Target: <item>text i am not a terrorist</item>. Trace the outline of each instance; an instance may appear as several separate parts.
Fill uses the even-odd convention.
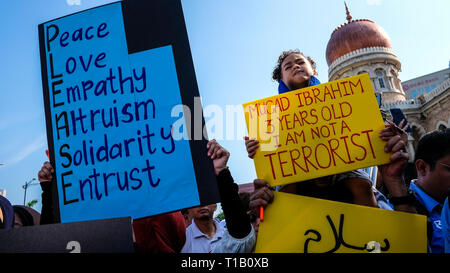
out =
[[[259,178],[267,180],[272,186],[296,182],[371,166],[388,163],[390,156],[383,151],[385,143],[378,135],[384,126],[370,79],[367,74],[364,74],[298,90],[244,104],[248,129],[250,137],[256,137],[260,142],[260,150],[254,157],[255,166]]]

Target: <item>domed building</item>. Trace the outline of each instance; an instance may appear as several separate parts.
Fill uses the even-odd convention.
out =
[[[365,73],[368,73],[372,81],[375,93],[381,93],[383,102],[389,102],[405,100],[405,95],[402,89],[401,81],[398,77],[398,72],[401,71],[401,63],[393,51],[390,39],[386,31],[372,21],[367,19],[363,19],[353,20],[346,4],[347,22],[337,27],[332,33],[326,49],[326,58],[329,68],[328,73],[329,81],[340,79]]]
[[[427,132],[449,128],[450,122],[450,64],[448,70],[440,71],[442,81],[435,82],[437,72],[411,80],[410,84],[406,88],[419,86],[423,83],[432,82],[434,86],[416,97],[407,99],[398,75],[401,70],[401,63],[394,52],[387,32],[381,27],[370,20],[366,19],[353,20],[346,4],[345,5],[347,22],[334,29],[328,42],[326,50],[326,59],[329,67],[328,74],[329,81],[340,79],[364,73],[368,73],[371,79],[375,94],[381,94],[382,108],[388,111],[393,108],[400,108],[405,115],[412,130],[409,140],[410,151],[412,160],[414,156],[414,150],[420,137]]]

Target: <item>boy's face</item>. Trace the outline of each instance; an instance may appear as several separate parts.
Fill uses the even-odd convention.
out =
[[[286,85],[290,90],[294,90],[302,88],[307,87],[310,77],[316,74],[310,63],[303,55],[297,53],[293,53],[288,56],[281,64],[281,73],[282,77],[281,79]]]

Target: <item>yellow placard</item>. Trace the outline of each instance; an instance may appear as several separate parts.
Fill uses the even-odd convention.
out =
[[[389,253],[427,253],[426,222],[426,216],[411,213],[399,212],[344,203],[279,192],[275,192],[274,202],[264,210],[264,221],[260,224],[255,252],[260,253]]]
[[[266,180],[271,186],[281,185],[344,172],[367,167],[389,163],[390,154],[384,152],[385,143],[379,136],[380,131],[385,128],[368,73],[360,75],[305,88],[243,104],[248,129],[249,137],[258,139],[260,145],[254,158],[254,162],[258,178]]]

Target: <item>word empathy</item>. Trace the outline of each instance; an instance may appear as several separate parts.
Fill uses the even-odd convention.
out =
[[[378,135],[384,126],[371,83],[367,74],[357,76],[310,87],[247,103],[244,106],[249,136],[257,138],[261,145],[254,158],[256,170],[259,178],[266,180],[273,186],[306,180],[314,178],[390,162],[389,155],[384,152],[384,143]]]

